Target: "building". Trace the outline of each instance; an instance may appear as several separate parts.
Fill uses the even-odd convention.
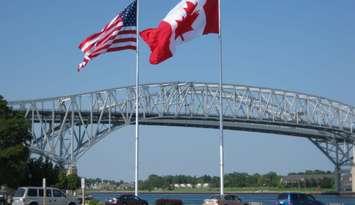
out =
[[[281,177],[281,179],[280,183],[286,186],[301,187],[317,187],[324,183],[324,180],[329,180],[333,181],[335,177],[334,178],[334,174],[329,173],[325,174],[292,174],[285,176]]]
[[[341,185],[342,185],[341,187],[342,191],[352,191],[352,175],[351,170],[343,170],[341,176]]]

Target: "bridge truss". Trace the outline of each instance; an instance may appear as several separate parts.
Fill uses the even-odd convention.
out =
[[[230,130],[238,130],[296,136],[309,139],[335,166],[338,175],[342,166],[351,164],[353,155],[352,151],[355,139],[355,107],[325,98],[301,93],[282,90],[231,84],[224,84],[222,92],[223,100],[223,108],[224,128]],[[46,156],[55,161],[62,164],[73,164],[87,151],[93,146],[112,132],[135,122],[135,87],[130,86],[66,96],[33,100],[9,102],[10,106],[15,110],[22,113],[31,123],[32,140],[30,148],[32,152]],[[143,125],[174,126],[212,128],[218,128],[219,124],[219,91],[218,84],[193,82],[172,82],[168,83],[148,84],[140,85],[139,122]]]

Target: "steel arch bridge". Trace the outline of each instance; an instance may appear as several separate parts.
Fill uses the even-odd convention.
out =
[[[309,139],[319,150],[323,152],[339,171],[341,166],[352,164],[352,150],[355,139],[355,107],[322,97],[284,90],[231,84],[224,84],[222,91],[224,128],[230,130],[238,130],[296,136]],[[44,155],[59,163],[69,164],[74,163],[89,149],[113,131],[135,123],[135,86],[130,86],[52,98],[9,102],[10,106],[15,110],[22,113],[31,123],[32,140],[30,148],[33,153]],[[219,84],[194,82],[167,82],[169,83],[145,84],[139,86],[140,95],[139,114],[139,120],[141,125],[175,126],[211,128],[219,128]]]

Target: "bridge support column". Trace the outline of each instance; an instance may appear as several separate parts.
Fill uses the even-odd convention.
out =
[[[344,187],[342,185],[341,177],[342,173],[341,169],[352,164],[355,165],[355,161],[352,161],[355,159],[352,159],[351,155],[351,151],[355,152],[353,148],[353,144],[348,143],[346,142],[342,142],[336,139],[337,135],[334,134],[334,138],[332,139],[327,140],[321,139],[315,139],[309,138],[309,139],[319,150],[323,152],[328,159],[334,164],[335,168],[334,172],[335,182],[335,188],[337,192],[338,192],[342,191]],[[354,177],[353,179],[355,179],[355,167],[353,167],[353,172],[352,172]],[[355,184],[354,180],[352,182],[353,190],[355,190]]]
[[[336,166],[335,169],[334,173],[335,175],[335,186],[336,192],[340,192],[342,187],[341,186],[341,170],[340,166]]]
[[[70,164],[68,167],[67,171],[67,175],[77,175],[78,171],[77,170],[77,166],[74,164]]]
[[[339,163],[339,144],[335,144],[335,172],[334,170],[335,178],[335,186],[336,192],[340,192],[341,190],[341,167]]]

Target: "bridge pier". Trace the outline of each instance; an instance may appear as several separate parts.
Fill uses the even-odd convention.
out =
[[[77,166],[74,164],[70,164],[68,167],[67,171],[67,175],[77,175],[78,171],[77,170]]]
[[[309,139],[319,150],[323,152],[328,159],[333,163],[335,167],[334,172],[335,184],[335,188],[337,192],[343,191],[344,186],[343,186],[341,178],[342,174],[342,168],[344,168],[344,166],[348,166],[352,164],[353,164],[353,176],[355,176],[355,162],[351,155],[351,151],[355,152],[355,151],[352,144],[344,142],[345,141],[340,141],[336,139],[338,136],[334,134],[332,137],[334,139],[330,139],[327,141],[325,141],[321,139],[315,139],[309,138]],[[355,190],[355,188],[354,179],[352,182],[352,189]]]
[[[335,186],[336,192],[340,192],[342,190],[341,181],[341,167],[337,165],[335,168],[334,175],[335,173]]]
[[[335,172],[334,170],[335,178],[335,186],[336,192],[340,192],[341,190],[341,167],[339,161],[339,144],[337,143],[335,143]]]

